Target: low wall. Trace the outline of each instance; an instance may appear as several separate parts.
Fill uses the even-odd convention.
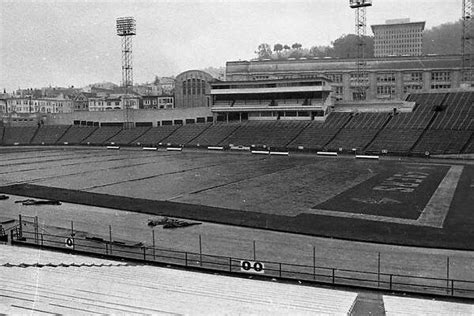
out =
[[[201,107],[197,108],[176,109],[156,110],[129,110],[128,117],[128,121],[133,122],[146,123],[144,122],[152,123],[153,126],[158,126],[157,122],[167,121],[182,120],[184,124],[187,119],[192,119],[203,118],[207,120],[208,117],[212,117],[211,109],[207,107]],[[46,125],[72,125],[76,121],[81,121],[105,123],[120,123],[126,121],[126,117],[124,111],[120,110],[112,110],[103,112],[95,111],[88,111],[47,115],[45,122]]]

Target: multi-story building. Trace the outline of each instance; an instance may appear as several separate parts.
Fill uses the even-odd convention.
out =
[[[97,96],[88,98],[88,107],[89,111],[102,111],[117,110],[121,110],[125,108],[134,109],[139,109],[140,96],[133,94],[128,95],[120,94],[111,94],[107,96]]]
[[[44,97],[38,98],[31,96],[27,96],[13,97],[6,100],[6,113],[69,113],[73,111],[73,104],[72,100],[63,96],[64,95],[60,95],[56,97]]]
[[[412,56],[422,56],[423,40],[423,31],[425,26],[425,22],[412,22],[408,19],[398,19],[394,20],[387,20],[386,24],[374,25],[371,26],[374,36],[374,57],[395,56],[403,56],[407,55]]]
[[[174,99],[173,95],[156,95],[158,96],[150,95],[143,95],[141,101],[140,105],[140,109],[173,109],[174,107]]]
[[[366,71],[363,75],[368,100],[383,99],[404,99],[407,93],[414,92],[432,92],[460,88],[463,84],[461,74],[461,55],[444,55],[442,56],[403,56],[366,59]],[[314,58],[315,59],[230,61],[226,65],[226,77],[228,81],[239,81],[283,79],[307,79],[325,76],[331,80],[332,96],[339,100],[353,101],[353,92],[356,92],[357,67],[355,59],[326,58],[322,59]],[[473,82],[467,82],[466,86],[473,86]]]

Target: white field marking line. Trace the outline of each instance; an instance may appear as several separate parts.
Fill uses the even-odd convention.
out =
[[[411,225],[421,225],[415,220],[411,219],[397,218],[385,216],[357,213],[345,212],[328,210],[318,209],[310,209],[310,213],[320,215],[324,215],[337,217],[350,218],[369,220],[376,221],[394,223],[404,224]]]
[[[418,220],[419,225],[442,228],[450,206],[461,175],[464,167],[457,165],[450,168],[422,212]]]

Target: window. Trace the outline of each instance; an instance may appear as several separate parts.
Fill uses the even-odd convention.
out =
[[[335,94],[340,95],[344,94],[343,93],[343,87],[341,86],[334,86],[334,90]]]
[[[411,82],[416,81],[414,82],[419,82],[423,81],[423,76],[422,72],[410,72],[408,73],[404,73],[403,76],[403,81],[406,82]]]
[[[390,95],[395,94],[395,86],[385,85],[383,86],[377,86],[377,94],[380,95]]]
[[[386,82],[395,82],[395,73],[391,72],[389,73],[377,73],[376,77],[377,81],[377,82],[381,83]]]
[[[342,81],[342,74],[332,73],[328,73],[327,76],[329,79],[335,83],[341,83]]]
[[[450,76],[450,72],[432,72],[431,75],[431,80],[434,81],[449,81],[451,80]]]
[[[435,90],[440,89],[450,89],[451,87],[451,85],[449,84],[432,84],[431,87],[431,89]]]

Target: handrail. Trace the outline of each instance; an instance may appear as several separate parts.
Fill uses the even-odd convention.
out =
[[[447,278],[425,277],[380,272],[364,271],[323,266],[307,265],[260,260],[265,266],[266,276],[309,281],[336,285],[353,286],[375,289],[432,294],[437,295],[474,298],[474,281]],[[247,273],[241,270],[241,262],[250,259],[175,250],[154,247],[130,243],[134,245],[117,243],[105,240],[99,242],[80,238],[74,238],[73,246],[65,246],[65,239],[72,238],[68,235],[62,235],[48,234],[28,231],[23,228],[21,235],[12,236],[12,243],[27,244],[67,251],[99,255],[106,255],[123,259],[139,260],[145,263],[152,263],[171,264],[179,266],[198,268],[215,271],[227,271],[231,273]]]

